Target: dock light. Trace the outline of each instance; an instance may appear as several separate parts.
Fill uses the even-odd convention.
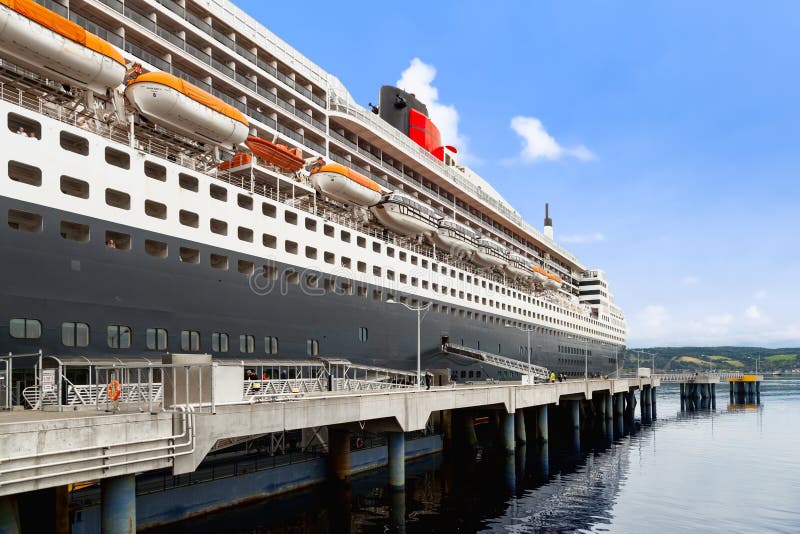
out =
[[[387,304],[401,304],[409,310],[417,312],[417,391],[421,390],[421,318],[422,320],[421,312],[430,308],[431,304],[430,301],[426,304],[418,306],[411,306],[402,302],[395,301],[393,298],[388,298],[386,301]]]

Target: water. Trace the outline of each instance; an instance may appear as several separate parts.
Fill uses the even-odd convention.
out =
[[[800,378],[778,378],[762,383],[761,406],[729,407],[727,387],[720,384],[716,407],[681,413],[677,385],[666,385],[658,390],[656,421],[643,425],[638,420],[612,441],[598,434],[578,452],[568,443],[556,444],[553,434],[547,455],[530,445],[509,460],[486,449],[478,462],[436,455],[407,464],[407,488],[403,494],[388,490],[385,471],[354,479],[348,491],[336,486],[314,488],[303,493],[235,509],[174,526],[196,532],[351,532],[355,533],[522,532],[800,532],[800,457],[797,446],[800,435]]]

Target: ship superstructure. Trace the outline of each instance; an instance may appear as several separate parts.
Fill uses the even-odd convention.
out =
[[[342,84],[227,1],[72,0],[68,2],[0,0],[0,60],[0,116],[7,123],[1,134],[7,176],[0,191],[0,213],[8,219],[0,232],[3,254],[0,317],[0,351],[134,355],[201,351],[223,358],[259,354],[264,357],[341,356],[372,365],[409,369],[415,356],[414,316],[393,301],[414,306],[431,303],[423,328],[425,367],[451,367],[467,378],[512,378],[511,373],[442,352],[447,342],[522,360],[527,354],[525,330],[532,330],[532,360],[559,372],[583,374],[585,358],[592,373],[610,373],[625,346],[626,321],[612,300],[603,271],[590,270],[554,240],[548,213],[544,234],[529,224],[484,180],[458,162],[456,147],[443,145],[423,103],[400,88],[383,86],[375,113],[355,104]],[[80,49],[84,65],[63,65],[63,49]],[[11,33],[35,36],[22,44]]]

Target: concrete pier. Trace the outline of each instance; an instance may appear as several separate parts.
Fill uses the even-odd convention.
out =
[[[389,484],[392,489],[396,490],[405,488],[405,436],[403,432],[387,432],[388,444],[388,464]]]
[[[515,414],[510,414],[503,412],[501,415],[501,428],[503,447],[506,455],[513,455],[515,450]]]
[[[546,404],[538,407],[537,410],[537,431],[538,441],[541,443],[547,443],[549,439],[548,424],[548,405]]]
[[[615,401],[615,417],[620,418],[624,416],[625,397],[625,393],[614,393]]]
[[[350,475],[350,431],[345,428],[330,427],[329,430],[329,466],[331,474],[334,479],[342,481],[349,479]]]
[[[608,421],[612,420],[614,416],[614,398],[611,393],[607,393],[604,398],[605,406],[605,419]]]
[[[101,480],[101,534],[134,534],[136,530],[136,483],[134,473]]]
[[[517,443],[521,444],[525,444],[527,441],[526,426],[525,417],[525,413],[523,409],[517,409],[514,415],[514,422],[516,435],[516,439]]]
[[[750,374],[746,374],[739,378],[729,378],[730,390],[732,404],[756,404],[760,403],[760,384],[763,380],[763,375]]]

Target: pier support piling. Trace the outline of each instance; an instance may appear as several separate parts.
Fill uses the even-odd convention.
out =
[[[525,413],[523,409],[517,409],[514,415],[514,423],[517,443],[521,444],[525,444],[527,441],[526,428],[525,417]]]
[[[350,475],[350,431],[346,429],[329,427],[329,468],[334,479],[342,481],[347,480]]]
[[[135,474],[129,474],[101,480],[101,534],[134,534],[136,530],[136,489]]]
[[[614,413],[613,400],[613,396],[611,393],[607,393],[604,399],[605,405],[605,417],[607,421],[613,419]]]
[[[9,495],[0,497],[0,532],[11,534],[19,534],[21,530],[19,511],[16,495]]]
[[[405,448],[404,443],[405,437],[403,432],[387,432],[388,444],[388,462],[389,484],[392,489],[399,490],[405,488]]]
[[[624,416],[624,404],[625,400],[624,397],[624,393],[616,393],[615,396],[615,415],[620,418]]]
[[[548,442],[549,437],[548,426],[548,406],[547,404],[537,407],[537,429],[538,439],[540,443],[544,443]]]
[[[506,455],[513,455],[515,450],[515,414],[509,414],[504,411],[501,415],[501,431],[504,451]]]

